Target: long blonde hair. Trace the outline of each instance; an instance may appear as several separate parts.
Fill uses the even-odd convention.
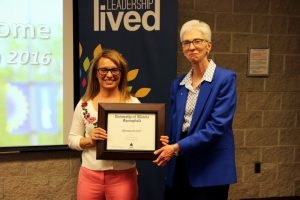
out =
[[[118,51],[111,49],[103,49],[98,55],[94,57],[89,68],[88,81],[87,89],[86,89],[85,93],[81,99],[84,101],[87,101],[94,98],[99,93],[100,89],[100,85],[97,76],[97,69],[98,63],[101,58],[105,58],[109,59],[117,65],[121,70],[121,75],[120,82],[118,86],[118,88],[121,93],[121,100],[125,101],[129,99],[131,95],[127,88],[127,81],[128,65],[126,60]]]

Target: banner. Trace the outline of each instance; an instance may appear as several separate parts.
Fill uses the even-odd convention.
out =
[[[95,54],[103,48],[110,49],[115,49],[122,53],[128,62],[129,67],[128,80],[128,89],[144,103],[169,103],[169,92],[171,81],[176,77],[177,61],[177,1],[171,0],[77,0],[78,18],[79,61],[78,72],[80,80],[80,96],[83,95],[87,84],[87,77],[89,65]],[[162,199],[164,183],[164,179],[163,169],[157,167],[150,161],[139,161],[138,164],[139,175],[140,199],[147,200],[157,200]]]

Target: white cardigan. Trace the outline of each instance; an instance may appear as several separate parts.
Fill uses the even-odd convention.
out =
[[[76,106],[73,116],[73,118],[68,138],[68,144],[71,149],[82,151],[82,166],[92,170],[119,170],[128,169],[132,168],[136,166],[136,162],[133,160],[96,160],[96,147],[86,148],[88,149],[82,149],[79,144],[80,139],[84,137],[89,137],[90,131],[94,128],[97,123],[98,119],[98,113],[93,106],[92,100],[87,101],[87,104],[82,107],[83,103],[81,99]],[[136,97],[132,97],[125,103],[141,103]]]

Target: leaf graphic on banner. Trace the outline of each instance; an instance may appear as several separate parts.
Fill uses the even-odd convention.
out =
[[[93,56],[94,58],[103,50],[101,44],[97,45],[95,49],[94,48]]]
[[[132,86],[127,86],[127,89],[130,93],[132,90]]]
[[[151,89],[152,88],[140,88],[135,92],[134,96],[138,97],[136,98],[141,98],[145,97],[150,93]],[[133,70],[129,70],[127,74],[127,80],[128,82],[133,80],[136,79],[139,73],[139,69],[131,69]],[[91,62],[88,56],[83,60],[83,64],[82,66],[85,72],[87,72],[90,66]],[[101,44],[98,44],[93,51],[93,58],[94,58],[100,53],[103,51]],[[86,73],[84,73],[83,77],[81,79],[81,86],[83,91],[87,84],[87,80]],[[79,58],[82,59],[83,49],[82,45],[79,41]],[[127,86],[127,90],[132,93],[134,93],[133,90],[133,86]]]
[[[82,46],[80,42],[79,43],[79,59],[82,55]]]
[[[90,62],[88,57],[86,57],[83,63],[83,67],[85,71],[87,71],[90,65]]]
[[[134,69],[129,71],[128,70],[127,79],[128,81],[132,81],[133,80],[137,77],[139,70],[140,69]]]
[[[147,96],[148,94],[151,90],[151,88],[140,88],[135,94],[136,97],[141,98]]]

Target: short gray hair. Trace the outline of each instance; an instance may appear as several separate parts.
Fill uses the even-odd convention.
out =
[[[194,19],[186,22],[182,25],[180,32],[180,39],[182,42],[182,37],[185,32],[190,30],[195,29],[201,32],[204,36],[206,40],[211,41],[211,31],[210,26],[206,23],[202,21]]]

